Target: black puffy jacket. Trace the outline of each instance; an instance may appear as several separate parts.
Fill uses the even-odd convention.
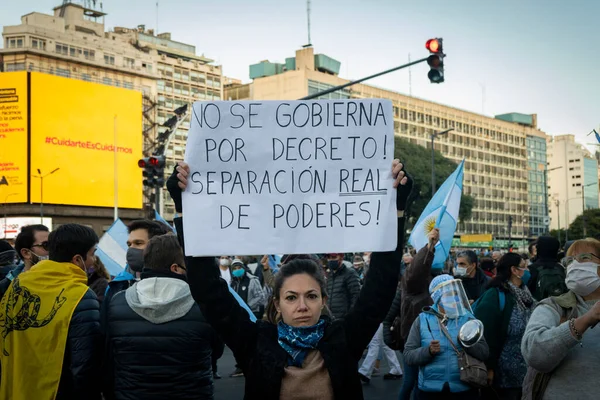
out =
[[[100,371],[103,348],[103,340],[100,329],[100,318],[99,303],[93,291],[89,288],[75,309],[69,325],[64,361],[56,400],[93,400],[100,399],[101,376]]]
[[[336,318],[342,318],[347,314],[358,298],[360,290],[360,281],[358,275],[352,268],[343,264],[336,272],[332,272],[328,275],[327,282],[328,306],[332,315]]]
[[[125,290],[114,295],[108,306],[107,315],[107,325],[104,329],[107,336],[107,347],[105,365],[105,384],[103,392],[106,399],[121,399],[160,400],[173,398],[182,399],[213,399],[213,387],[211,353],[211,345],[214,338],[214,331],[204,318],[198,305],[194,304],[188,313],[179,319],[160,324],[155,324],[141,317],[127,303]]]

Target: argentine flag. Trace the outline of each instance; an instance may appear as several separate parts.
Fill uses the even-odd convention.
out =
[[[95,254],[102,262],[112,276],[116,276],[124,270],[126,263],[126,259],[128,232],[127,226],[118,218],[105,233],[99,241]]]
[[[168,223],[155,209],[155,220],[164,224],[170,228],[173,232],[175,232],[175,228]]]
[[[464,159],[456,169],[441,186],[425,208],[414,227],[409,238],[409,242],[414,248],[418,250],[427,245],[428,241],[427,236],[432,229],[437,227],[440,231],[440,239],[435,248],[435,254],[433,262],[433,269],[441,269],[448,256],[453,237],[456,229],[462,193],[463,183]]]

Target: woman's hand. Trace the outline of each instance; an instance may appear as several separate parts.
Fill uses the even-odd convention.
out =
[[[168,179],[166,185],[172,199],[174,200],[175,208],[178,213],[182,213],[182,191],[186,190],[187,184],[187,180],[190,170],[188,165],[184,162],[179,162],[172,174]]]
[[[433,340],[430,342],[429,349],[429,353],[434,356],[440,353],[441,351],[441,346],[439,341],[437,340]]]
[[[439,228],[433,228],[428,235],[428,247],[430,250],[433,249],[439,240]]]
[[[413,180],[411,176],[403,170],[404,166],[398,159],[395,159],[392,164],[392,176],[394,179],[393,187],[397,189],[397,197],[396,202],[398,211],[405,211],[406,209],[409,197],[412,191],[413,184]]]

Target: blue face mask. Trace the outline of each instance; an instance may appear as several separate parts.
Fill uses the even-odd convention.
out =
[[[241,269],[239,269],[232,271],[232,275],[237,278],[240,278],[244,276],[245,272],[243,268]]]
[[[526,285],[527,285],[531,277],[531,274],[529,270],[525,270],[523,276],[519,279],[521,279],[523,284]]]

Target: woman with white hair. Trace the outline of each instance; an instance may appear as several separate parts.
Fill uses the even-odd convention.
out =
[[[432,280],[429,289],[434,304],[430,307],[426,307],[413,324],[405,346],[404,356],[408,365],[419,366],[418,387],[417,399],[459,399],[466,400],[479,398],[478,390],[461,381],[458,360],[456,352],[462,349],[468,354],[482,361],[487,359],[489,352],[488,346],[484,338],[469,348],[463,347],[458,339],[458,334],[462,326],[470,320],[475,319],[473,315],[461,281],[443,273]]]

